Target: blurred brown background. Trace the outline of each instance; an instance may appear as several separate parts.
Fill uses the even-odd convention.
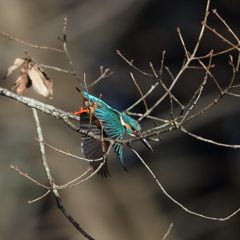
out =
[[[180,27],[188,49],[192,50],[197,40],[204,14],[206,1],[187,0],[183,1],[125,0],[102,0],[34,1],[0,0],[0,29],[15,37],[34,44],[61,48],[61,42],[56,39],[62,35],[62,19],[67,16],[68,47],[76,69],[81,77],[86,73],[88,84],[99,76],[99,65],[109,68],[115,73],[89,90],[94,95],[103,94],[103,100],[118,110],[123,110],[140,97],[128,73],[132,70],[144,93],[156,81],[141,75],[128,66],[116,53],[117,48],[127,59],[134,59],[134,63],[142,70],[150,72],[149,61],[159,70],[162,50],[166,50],[166,64],[175,76],[180,69],[184,53],[175,28]],[[129,239],[133,240],[162,239],[170,224],[175,223],[167,240],[240,239],[239,214],[224,222],[206,220],[186,213],[163,194],[147,171],[129,150],[125,149],[124,158],[129,174],[124,171],[113,153],[109,159],[109,167],[112,178],[106,179],[96,176],[80,186],[60,191],[61,196],[67,210],[91,236],[99,240],[116,240]],[[44,194],[44,190],[9,168],[10,163],[15,165],[38,181],[48,184],[40,160],[39,146],[34,140],[37,135],[30,109],[8,98],[0,97],[1,116],[0,121],[1,142],[0,181],[1,194],[0,221],[0,239],[45,240],[85,239],[65,218],[56,207],[52,194],[37,202],[28,206],[27,202]],[[239,208],[240,160],[240,151],[220,147],[202,142],[176,131],[162,135],[161,143],[152,143],[154,153],[149,152],[141,143],[133,145],[149,165],[165,188],[175,199],[193,211],[213,217],[224,217]],[[232,144],[240,144],[239,116],[239,98],[226,97],[209,112],[190,123],[186,128],[194,133],[216,141]],[[65,69],[70,69],[65,55],[45,50],[38,50],[0,37],[1,64],[0,69],[2,78],[16,57],[25,57],[23,51],[27,50],[30,55],[39,62]],[[25,95],[55,106],[66,111],[76,110],[83,103],[75,89],[77,83],[73,76],[46,69],[47,74],[54,80],[54,99],[49,100],[37,95],[30,89]],[[64,123],[42,113],[39,113],[45,141],[63,150],[67,149],[74,154],[80,155],[80,135],[68,128]],[[66,157],[47,148],[48,161],[57,184],[63,184],[73,179],[86,170],[89,164]],[[187,103],[203,79],[203,72],[189,70],[183,75],[173,91],[175,95],[183,104]],[[239,36],[240,1],[212,1],[210,9],[217,8],[219,13]],[[213,60],[217,67],[211,71],[224,87],[231,77],[228,54]],[[207,30],[197,54],[206,55],[212,48],[217,53],[228,46]],[[218,93],[213,81],[209,79],[201,100],[193,112],[210,102]],[[169,101],[165,100],[152,114],[169,120]],[[233,39],[217,18],[210,13],[209,24],[230,39]],[[19,69],[6,80],[1,82],[1,86],[10,89],[17,77]],[[150,107],[159,97],[163,91],[159,88],[147,100]],[[141,123],[144,130],[153,127],[153,122],[148,120]],[[162,78],[166,83],[171,80],[165,71]],[[142,105],[134,110],[141,113],[144,109]],[[175,114],[179,114],[179,109],[175,109]]]

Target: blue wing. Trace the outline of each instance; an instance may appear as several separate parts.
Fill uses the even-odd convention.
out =
[[[80,91],[83,97],[90,102],[90,105],[95,105],[98,107],[94,108],[94,115],[95,113],[97,119],[101,121],[103,126],[104,130],[109,138],[114,139],[122,139],[122,137],[124,133],[125,132],[120,120],[121,113],[114,109],[113,109],[107,104],[103,101],[83,91]],[[121,164],[122,164],[125,169],[123,161],[122,146],[114,144],[113,147]]]
[[[101,121],[104,129],[109,138],[119,140],[120,138],[121,140],[124,133],[124,128],[121,123],[120,118],[118,111],[106,106],[109,106],[107,105],[103,105],[99,103],[96,105],[99,107],[94,109],[94,114],[96,115],[97,119]],[[115,144],[113,147],[121,164],[124,165],[123,158],[122,150],[122,146]]]

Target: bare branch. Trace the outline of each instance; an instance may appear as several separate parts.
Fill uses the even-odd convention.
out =
[[[219,218],[211,217],[201,214],[195,212],[190,210],[184,206],[168,194],[167,192],[156,177],[155,175],[149,167],[145,162],[135,150],[131,148],[131,149],[136,155],[147,169],[152,176],[155,180],[158,185],[164,194],[171,200],[179,206],[185,211],[196,216],[207,219],[211,220],[220,221],[225,221],[229,219],[233,216],[237,214],[240,210],[240,208],[238,209],[234,212],[228,216],[224,218]]]
[[[78,74],[75,69],[69,53],[67,47],[67,36],[66,32],[67,22],[67,18],[64,18],[63,23],[63,39],[58,38],[60,39],[58,40],[61,40],[63,44],[64,53],[65,53],[68,59],[71,69],[71,70],[73,74],[76,78],[82,89],[83,87],[83,85],[81,80]]]
[[[100,66],[100,75],[98,79],[97,79],[92,83],[87,86],[88,88],[93,86],[98,83],[98,82],[104,78],[106,78],[112,75],[113,73],[114,72],[110,72],[109,74],[110,68],[105,69],[103,73],[103,66]]]
[[[167,231],[162,240],[165,240],[169,234],[173,226],[173,223],[171,223]]]
[[[165,68],[170,76],[172,80],[173,81],[174,81],[174,77],[170,70],[166,65]]]
[[[235,49],[239,51],[239,47],[238,49],[239,44],[235,45],[229,41],[220,34],[214,29],[210,27],[205,23],[207,22],[202,22],[203,26],[204,26],[215,34],[222,39],[222,40],[230,45]],[[228,51],[227,49],[226,51]]]
[[[195,92],[192,98],[189,103],[190,104],[195,98],[195,100],[192,105],[193,106],[189,107],[188,111],[186,113],[183,117],[180,123],[178,124],[181,125],[189,113],[196,105],[201,95],[203,88],[206,83],[207,78],[207,74],[204,78],[204,79],[198,90]]]
[[[168,89],[170,92],[178,80],[179,78],[182,74],[189,64],[195,57],[195,55],[198,49],[201,39],[202,38],[205,27],[204,25],[203,25],[199,35],[199,38],[196,44],[192,54],[191,55],[187,60],[184,66],[179,72],[172,83]],[[168,93],[165,93],[149,110],[145,112],[145,114],[141,117],[140,117],[139,121],[140,121],[145,117],[151,113],[160,103],[164,100]],[[210,1],[211,0],[208,0],[207,3],[205,15],[204,20],[206,22],[209,12],[208,12]]]
[[[134,65],[131,63],[134,61],[131,61],[131,62],[126,59],[121,53],[119,50],[116,50],[116,53],[125,61],[132,67],[136,70],[143,74],[144,75],[152,77],[154,76],[152,75],[142,71]]]
[[[240,97],[240,94],[237,94],[228,92],[228,93],[225,94],[230,95],[236,97]]]
[[[227,28],[229,32],[233,35],[233,37],[237,40],[238,44],[240,43],[239,39],[229,26],[220,16],[217,12],[217,10],[215,9],[212,10],[213,12],[221,21]]]
[[[39,197],[33,200],[29,201],[28,200],[28,204],[30,204],[39,200],[40,200],[46,196],[51,192],[50,188],[46,193]]]
[[[58,189],[62,189],[66,188],[73,187],[77,186],[85,182],[96,174],[101,168],[105,163],[107,158],[110,153],[110,152],[112,149],[113,143],[115,141],[113,141],[111,142],[110,142],[107,152],[105,153],[103,157],[103,161],[101,162],[96,170],[87,177],[79,182],[72,184],[66,184],[62,186],[58,186]],[[73,183],[76,179],[72,181]]]
[[[57,189],[61,189],[66,188],[74,186],[72,185],[71,184],[84,177],[88,172],[93,170],[92,167],[91,167],[87,168],[87,169],[84,173],[73,180],[63,185],[57,187]]]
[[[180,40],[182,44],[183,48],[185,52],[185,55],[187,59],[190,57],[190,53],[188,52],[184,41],[181,33],[180,28],[177,28],[177,31],[179,35]]]
[[[70,71],[58,68],[53,66],[49,66],[44,64],[40,64],[41,66],[41,67],[55,70],[56,71],[57,71],[70,74],[75,74],[71,71]]]
[[[192,56],[195,56],[199,46],[201,39],[202,39],[205,28],[205,26],[203,25],[200,32],[198,40],[192,54]],[[207,19],[209,14],[209,10],[210,0],[208,0],[207,3],[205,12],[204,21],[205,22],[207,22]]]
[[[138,100],[132,105],[123,112],[128,112],[130,110],[138,104],[149,95],[153,92],[153,91],[159,84],[157,81],[155,84],[151,86],[151,87],[148,91],[143,97]]]
[[[10,168],[16,170],[19,174],[24,176],[30,180],[31,181],[37,184],[37,185],[49,190],[50,189],[52,188],[50,187],[48,187],[42,184],[30,177],[27,173],[23,173],[17,166],[11,165],[10,164]]]
[[[70,157],[85,161],[89,162],[96,161],[100,161],[104,158],[94,159],[95,160],[83,158],[78,156],[74,155],[67,151],[63,151],[54,147],[42,140],[41,142],[38,138],[35,138],[36,141],[40,143],[40,142],[47,146],[47,147],[51,148],[57,152],[64,154]]]
[[[38,137],[40,141],[39,143],[42,160],[42,163],[48,180],[51,187],[52,187],[52,191],[54,195],[57,202],[58,206],[62,212],[77,230],[83,234],[86,238],[90,240],[94,240],[91,236],[86,233],[80,226],[70,215],[66,210],[63,205],[61,201],[61,199],[57,189],[56,189],[54,181],[51,175],[50,169],[47,162],[45,150],[44,145],[41,141],[43,141],[43,137],[39,120],[38,116],[37,111],[36,109],[32,108],[33,115],[36,126],[37,134],[38,132]]]
[[[240,148],[240,145],[233,145],[225,144],[213,141],[214,140],[207,139],[199,136],[192,133],[191,133],[184,128],[182,126],[180,129],[185,133],[197,139],[198,140],[199,140],[213,144],[224,147],[233,148],[235,149]]]
[[[0,36],[8,38],[10,40],[12,40],[18,42],[22,44],[24,44],[33,48],[40,49],[55,51],[57,52],[64,53],[64,51],[63,50],[49,47],[36,45],[32,44],[29,43],[19,39],[13,37],[4,32],[0,32]]]
[[[170,122],[168,121],[170,120],[160,119],[160,118],[149,115],[145,118],[153,119],[152,120],[160,121],[166,123]],[[143,114],[141,113],[135,113],[127,111],[128,116],[129,115],[141,117]]]
[[[147,104],[145,99],[140,88],[135,79],[132,73],[130,72],[131,77],[139,92],[141,97],[142,102],[143,101],[146,111],[148,110]]]
[[[162,54],[162,56],[160,68],[159,72],[160,76],[161,77],[163,70],[164,63],[165,55],[166,51],[163,51]]]

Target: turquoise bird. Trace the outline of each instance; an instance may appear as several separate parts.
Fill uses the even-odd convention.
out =
[[[139,137],[143,137],[140,131],[141,127],[137,121],[129,116],[123,114],[117,110],[112,108],[107,104],[103,101],[87,93],[76,88],[79,92],[83,99],[84,104],[84,108],[80,108],[80,111],[72,113],[76,115],[80,114],[80,128],[85,130],[90,131],[96,135],[111,139],[120,140],[123,138],[124,133],[134,136]],[[98,140],[81,133],[82,141],[82,150],[86,158],[89,159],[96,160],[96,161],[89,162],[95,171],[98,167],[103,160],[97,161],[96,159],[102,158],[107,151],[109,146],[109,142],[102,142]],[[123,146],[115,144],[114,143],[113,147],[121,164],[122,164],[125,170],[127,170],[124,165],[123,159],[122,148]],[[98,173],[105,177],[110,176],[107,165],[107,158],[104,165],[100,169]],[[149,150],[153,151],[153,150],[149,143],[144,139],[140,139]]]

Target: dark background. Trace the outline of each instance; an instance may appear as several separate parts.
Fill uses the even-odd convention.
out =
[[[103,100],[118,110],[123,110],[139,98],[139,94],[130,77],[129,72],[133,72],[144,93],[155,83],[154,79],[141,75],[130,67],[115,53],[119,49],[126,58],[134,60],[135,65],[144,71],[151,73],[149,61],[159,70],[162,51],[166,50],[165,64],[170,68],[174,76],[179,72],[183,60],[184,52],[176,30],[179,26],[188,49],[192,51],[198,38],[205,11],[206,1],[194,0],[175,1],[133,0],[78,1],[74,0],[63,1],[43,0],[33,1],[1,0],[0,30],[5,31],[10,35],[34,44],[61,48],[61,42],[56,39],[62,35],[62,19],[67,16],[68,47],[76,69],[81,77],[86,73],[89,84],[99,76],[99,65],[109,68],[115,73],[89,90],[95,96],[103,93]],[[98,240],[129,239],[133,240],[162,239],[170,224],[175,223],[167,240],[201,240],[205,239],[218,240],[225,239],[240,240],[239,222],[239,214],[224,222],[207,220],[187,213],[165,196],[147,171],[138,160],[129,150],[125,149],[123,158],[130,173],[124,171],[113,153],[109,159],[109,167],[112,178],[106,179],[96,176],[80,186],[60,191],[63,202],[69,212],[89,234]],[[38,197],[45,193],[44,189],[36,185],[9,168],[10,164],[18,166],[21,170],[42,183],[48,184],[40,160],[39,146],[34,140],[37,135],[31,110],[13,100],[1,96],[0,105],[1,112],[0,127],[1,136],[0,187],[1,191],[0,224],[0,239],[19,239],[23,240],[42,239],[50,240],[85,239],[70,224],[56,207],[52,194],[37,202],[28,206],[27,201]],[[140,142],[134,145],[171,196],[191,210],[211,217],[226,217],[240,207],[239,183],[240,151],[209,144],[192,138],[180,132],[176,131],[161,135],[161,143],[151,143],[154,149],[154,153],[149,152]],[[240,144],[239,133],[239,99],[227,96],[208,112],[185,127],[195,134],[223,143]],[[23,51],[27,50],[30,55],[39,62],[65,69],[70,69],[65,55],[45,50],[38,50],[0,37],[1,64],[0,71],[2,78],[16,57],[25,57]],[[25,95],[55,106],[66,111],[76,110],[83,104],[75,88],[77,83],[73,76],[46,69],[47,74],[54,80],[54,99],[50,100],[37,95],[30,89]],[[63,150],[68,149],[72,154],[80,155],[80,135],[72,131],[62,122],[40,112],[39,114],[45,141]],[[85,171],[89,164],[67,157],[47,148],[48,160],[56,184],[61,185],[75,178]],[[183,104],[187,103],[203,79],[204,73],[198,70],[188,70],[182,76],[172,91]],[[211,1],[210,10],[215,8],[239,37],[240,4],[238,0],[222,1]],[[226,86],[231,77],[232,70],[228,63],[229,58],[226,54],[214,59],[216,67],[211,71],[222,86]],[[225,49],[229,46],[210,32],[206,30],[198,52],[198,56],[207,54],[212,48],[216,53]],[[209,78],[201,99],[193,111],[199,110],[215,98],[218,93],[213,81]],[[209,17],[209,24],[230,40],[236,42],[220,21],[211,13]],[[169,102],[167,98],[159,107],[154,110],[152,115],[169,120]],[[18,70],[6,80],[1,82],[1,86],[10,89],[19,74]],[[159,87],[147,100],[149,107],[164,93]],[[141,123],[143,130],[151,128],[154,124],[149,119]],[[165,71],[162,78],[167,85],[171,80]],[[143,112],[145,106],[139,105],[134,111]],[[175,114],[179,114],[179,109],[175,108]],[[239,83],[238,75],[235,81]]]

